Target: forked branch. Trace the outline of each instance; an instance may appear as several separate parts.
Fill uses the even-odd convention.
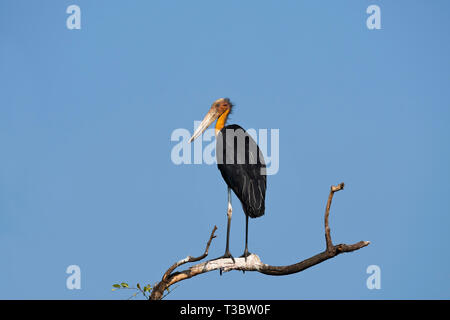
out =
[[[326,206],[324,222],[325,226],[325,233],[326,247],[324,251],[314,256],[294,264],[285,266],[273,266],[263,263],[257,255],[253,254],[247,257],[247,261],[243,258],[235,258],[235,263],[229,258],[222,258],[203,262],[193,266],[183,271],[175,272],[175,269],[182,265],[187,263],[200,261],[206,257],[211,243],[215,237],[216,225],[213,229],[205,250],[203,254],[196,258],[189,256],[173,264],[164,274],[161,281],[155,285],[150,296],[150,300],[160,300],[167,289],[174,284],[183,280],[191,278],[197,275],[215,270],[219,270],[225,272],[233,270],[250,271],[256,271],[268,275],[274,275],[278,276],[291,274],[300,272],[306,269],[338,255],[342,253],[354,251],[369,245],[370,241],[362,241],[352,244],[343,244],[333,245],[329,224],[329,216],[332,200],[335,192],[342,190],[344,187],[344,182],[336,186],[331,186],[330,192]]]

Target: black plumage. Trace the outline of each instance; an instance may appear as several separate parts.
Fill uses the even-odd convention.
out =
[[[222,128],[217,136],[216,145],[216,154],[218,167],[222,176],[229,188],[231,188],[240,201],[242,205],[244,213],[249,217],[254,218],[264,215],[265,211],[266,177],[266,167],[263,155],[257,144],[253,139],[243,128],[233,123]]]

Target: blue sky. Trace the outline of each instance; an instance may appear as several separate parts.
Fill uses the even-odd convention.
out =
[[[291,264],[324,250],[323,215],[330,185],[345,181],[346,189],[335,195],[330,221],[334,243],[370,240],[371,246],[324,262],[304,272],[284,277],[270,277],[255,273],[210,273],[183,282],[167,299],[450,299],[449,252],[450,199],[447,192],[450,179],[450,55],[448,1],[128,1],[41,1],[3,0],[0,6],[0,299],[126,299],[129,292],[111,292],[111,285],[121,281],[155,283],[172,263],[188,255],[200,255],[214,225],[219,228],[209,253],[212,258],[224,252],[226,223],[226,187],[215,165],[175,165],[171,160],[171,133],[178,128],[193,130],[193,120],[201,120],[215,98],[227,96],[237,105],[229,122],[248,128],[280,129],[280,172],[268,177],[265,217],[250,221],[249,249],[271,265]],[[236,197],[231,230],[231,251],[236,257],[243,252],[245,218]],[[66,267],[75,264],[81,267],[81,290],[66,289]],[[81,7],[81,30],[66,29],[67,7],[73,3]],[[381,30],[368,30],[366,8],[373,3],[381,7]],[[378,265],[381,269],[381,290],[367,290],[367,266]]]

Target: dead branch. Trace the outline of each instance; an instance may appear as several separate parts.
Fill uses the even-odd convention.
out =
[[[150,300],[160,300],[167,289],[174,284],[183,280],[188,279],[201,274],[215,270],[219,270],[222,272],[226,272],[234,270],[249,271],[256,271],[268,275],[274,275],[276,276],[287,275],[300,272],[306,269],[338,255],[342,253],[355,251],[369,245],[370,241],[361,241],[350,245],[346,244],[333,245],[329,225],[329,216],[332,200],[335,192],[342,190],[344,187],[344,182],[336,186],[331,186],[330,192],[326,206],[324,222],[325,226],[325,235],[326,247],[324,251],[314,256],[294,264],[285,266],[273,266],[263,263],[257,255],[253,254],[247,257],[247,261],[243,258],[235,258],[235,263],[229,258],[224,258],[206,261],[193,266],[183,271],[175,272],[175,269],[184,264],[199,261],[203,259],[208,255],[208,251],[216,230],[216,225],[213,229],[205,250],[203,254],[196,258],[189,256],[173,264],[164,274],[161,281],[155,285],[150,296]]]

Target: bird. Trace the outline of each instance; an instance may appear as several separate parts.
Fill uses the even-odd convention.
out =
[[[216,149],[216,158],[218,168],[227,186],[228,196],[227,221],[227,230],[226,247],[224,255],[218,258],[230,258],[235,262],[234,258],[231,254],[229,248],[230,233],[232,213],[231,189],[240,201],[246,218],[245,237],[245,247],[243,256],[247,262],[247,257],[251,254],[248,249],[248,228],[249,218],[255,218],[263,216],[265,212],[265,199],[267,183],[266,170],[266,166],[262,152],[254,140],[243,128],[236,124],[226,125],[228,117],[232,111],[234,106],[229,98],[220,98],[213,102],[210,109],[189,140],[189,143],[193,141],[198,137],[215,121]]]

